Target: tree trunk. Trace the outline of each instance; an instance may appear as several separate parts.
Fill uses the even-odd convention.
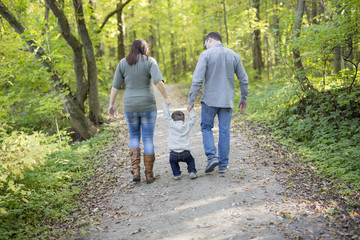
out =
[[[226,18],[226,11],[225,0],[223,0],[223,5],[224,19],[224,23],[226,35],[226,43],[229,44],[228,35],[228,28]]]
[[[219,6],[217,9],[218,9],[217,13],[218,11],[218,16],[219,28],[219,32],[221,36],[222,32],[222,28],[221,13],[220,3],[218,0],[217,3]]]
[[[53,68],[52,62],[45,52],[45,49],[37,44],[35,40],[26,39],[23,35],[26,27],[21,24],[0,0],[0,13],[4,19],[8,21],[9,23],[21,37],[22,37],[29,47],[29,51],[34,54],[35,58],[39,60],[46,69],[47,71],[52,73],[52,81],[56,84],[55,89],[61,94],[66,91],[70,93],[64,96],[65,100],[63,106],[65,110],[69,115],[69,117],[72,127],[85,139],[89,139],[95,134],[97,130],[95,126],[86,118],[84,113],[72,96],[69,86],[64,83],[61,78],[58,74]]]
[[[89,87],[89,116],[91,121],[97,126],[103,123],[98,95],[98,85],[97,68],[94,51],[93,45],[88,32],[85,21],[82,2],[81,0],[73,0],[73,1],[79,34],[83,44],[87,65],[87,71]]]
[[[334,49],[334,72],[337,73],[341,71],[342,70],[341,61],[342,63],[341,54],[341,45],[337,45]]]
[[[341,71],[342,69],[342,65],[341,67],[342,62],[341,53],[341,46],[339,43],[334,49],[333,56],[334,54],[334,72],[337,73]],[[340,10],[341,6],[340,5],[336,5],[337,10],[337,14],[339,15],[341,14]],[[335,23],[335,26],[338,27],[338,25],[339,24]]]
[[[295,67],[297,71],[297,78],[301,84],[302,88],[304,91],[311,90],[315,90],[309,81],[306,75],[305,70],[303,66],[299,49],[298,50],[297,48],[292,50],[293,52],[293,56],[295,64]],[[303,17],[304,12],[305,8],[305,0],[299,0],[298,5],[297,13],[296,16],[294,26],[295,37],[298,38],[300,37],[300,34]]]
[[[317,11],[318,13],[317,8],[317,3],[316,1],[312,1],[312,5],[311,18],[312,24],[318,24],[318,22],[316,18],[318,14]]]
[[[117,5],[117,9],[122,9],[117,12],[117,18],[118,42],[118,61],[119,61],[125,57],[125,30],[124,21],[123,8],[121,8],[123,4],[122,5],[122,0],[119,0],[118,4]]]
[[[156,30],[155,26],[157,25],[151,13],[151,15],[148,25],[149,23],[149,31],[148,42],[150,49],[150,55],[154,57],[158,62],[159,59],[159,55],[157,47],[156,34]],[[149,5],[149,11],[153,13],[155,13],[156,10],[154,6],[153,0],[150,0],[148,1]]]
[[[355,70],[354,69],[353,65],[351,64],[348,65],[348,60],[352,62],[353,62],[354,58],[354,52],[353,41],[352,36],[349,36],[346,41],[347,45],[347,47],[345,49],[344,59],[346,64],[345,63],[345,68],[347,68],[351,71]]]
[[[90,24],[90,29],[92,29],[92,33],[96,33],[96,28],[98,24],[97,21],[95,14],[96,6],[95,2],[93,0],[89,0],[89,8],[90,20],[91,26]],[[95,56],[98,58],[100,58],[104,56],[104,44],[98,36],[94,34],[96,37],[96,42],[98,42],[99,43],[95,46],[96,52]]]
[[[261,47],[260,34],[260,29],[255,29],[253,32],[254,35],[253,36],[254,43],[253,48],[253,67],[256,71],[257,69],[257,74],[256,78],[259,79],[261,79],[261,74],[263,66],[262,59]],[[254,0],[253,3],[256,10],[256,21],[259,21],[260,19],[260,0]]]
[[[172,8],[172,4],[171,0],[168,0],[168,11],[169,15],[170,31],[170,58],[171,64],[170,79],[171,79],[175,82],[177,82],[177,73],[176,66],[175,51],[174,34],[173,29],[172,12],[171,14]]]
[[[89,89],[89,85],[85,73],[85,65],[81,43],[78,40],[72,33],[68,22],[59,4],[54,0],[45,0],[45,1],[52,11],[57,18],[61,29],[61,33],[65,40],[69,45],[72,49],[74,54],[74,69],[76,78],[77,86],[77,90],[75,96],[79,106],[84,112],[85,110],[84,104],[87,98],[88,91]]]
[[[280,18],[278,13],[275,13],[273,17],[274,27],[273,25],[274,31],[275,49],[275,66],[277,66],[280,62],[279,54],[280,56],[281,54],[281,50],[280,45],[281,47],[281,39],[280,22]],[[274,3],[277,10],[279,6],[278,0],[274,0],[276,1]]]
[[[158,38],[157,36],[158,41],[158,45],[160,49],[162,57],[162,62],[163,68],[162,70],[165,77],[166,75],[166,69],[165,60],[165,56],[163,48],[161,41],[161,39],[160,26],[158,22],[157,26]],[[160,62],[160,59],[159,60]]]

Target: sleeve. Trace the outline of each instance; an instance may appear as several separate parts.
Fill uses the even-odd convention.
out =
[[[194,108],[193,107],[190,111],[189,116],[189,121],[188,121],[190,128],[194,126],[195,125],[196,117],[196,112]]]
[[[121,87],[124,81],[124,75],[121,70],[121,60],[119,64],[118,64],[116,69],[115,72],[113,80],[113,87],[117,89],[121,89]]]
[[[243,102],[247,102],[248,90],[248,84],[249,84],[248,80],[248,76],[246,73],[242,63],[241,59],[239,55],[237,55],[237,62],[236,66],[235,73],[239,81],[240,88],[241,94],[241,101]]]
[[[167,104],[164,101],[163,106],[163,114],[166,121],[169,127],[170,126],[174,123],[172,122],[174,122],[170,115],[169,109]]]
[[[193,76],[191,88],[189,93],[189,97],[188,104],[190,105],[194,105],[195,100],[202,86],[204,79],[207,67],[206,59],[205,56],[204,51],[200,56],[197,63],[196,67],[194,71]]]
[[[155,59],[151,57],[150,58],[150,72],[151,78],[155,86],[159,81],[163,81],[164,79],[161,72],[159,67]]]

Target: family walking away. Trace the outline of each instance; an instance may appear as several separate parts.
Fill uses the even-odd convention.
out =
[[[195,161],[190,151],[190,143],[189,134],[192,127],[194,126],[196,118],[196,113],[195,109],[191,109],[189,116],[189,121],[185,122],[185,114],[181,111],[174,111],[170,117],[170,112],[167,104],[164,101],[163,106],[163,114],[166,121],[168,125],[169,130],[168,137],[168,147],[170,151],[170,155],[169,160],[170,164],[175,180],[180,180],[181,174],[179,162],[186,162],[189,175],[190,179],[194,179],[197,178],[197,171],[195,167]]]
[[[229,49],[222,44],[222,39],[220,34],[216,32],[210,32],[205,39],[204,47],[207,49],[200,54],[193,76],[191,88],[189,93],[188,106],[189,111],[193,109],[195,100],[204,82],[203,94],[201,100],[201,127],[204,151],[208,161],[205,169],[205,173],[212,172],[218,165],[218,173],[224,173],[228,170],[230,143],[230,127],[233,107],[235,102],[234,97],[235,90],[234,81],[234,73],[239,81],[241,93],[241,98],[238,106],[241,112],[246,109],[247,105],[248,85],[248,77],[244,69],[240,56],[234,51]],[[219,136],[218,149],[216,148],[213,134],[214,120],[216,115],[218,116],[219,128]]]
[[[119,90],[125,84],[125,91],[123,99],[124,114],[130,137],[129,147],[132,169],[133,181],[137,182],[141,181],[140,165],[141,159],[140,142],[142,138],[144,150],[143,154],[146,182],[151,183],[155,180],[153,169],[155,158],[153,137],[157,114],[157,108],[152,83],[156,86],[164,99],[163,109],[169,130],[168,147],[170,151],[169,161],[175,180],[181,179],[180,162],[186,162],[189,175],[191,179],[197,178],[194,158],[190,152],[189,132],[195,123],[196,115],[194,104],[196,98],[204,84],[203,92],[201,100],[201,127],[204,151],[207,158],[207,165],[204,173],[212,172],[218,166],[218,173],[224,173],[228,170],[230,143],[230,127],[234,102],[235,87],[234,80],[234,73],[239,81],[241,96],[238,106],[242,112],[247,106],[248,84],[248,77],[242,64],[240,56],[234,51],[224,46],[221,36],[218,32],[210,32],[205,39],[205,50],[200,55],[193,76],[188,102],[189,120],[185,122],[185,114],[180,111],[175,111],[171,115],[168,106],[170,105],[164,83],[164,79],[155,59],[149,56],[149,50],[147,42],[141,39],[134,40],[128,56],[121,60],[117,66],[113,81],[108,112],[113,118],[116,110],[114,103]],[[219,137],[218,148],[216,148],[213,134],[214,120],[216,115],[218,116],[219,128]]]
[[[130,137],[130,154],[132,169],[133,181],[138,182],[141,180],[140,165],[141,160],[140,141],[142,137],[144,151],[143,156],[144,161],[146,182],[151,184],[155,179],[153,169],[155,158],[153,138],[157,114],[157,108],[152,84],[154,84],[162,95],[166,104],[170,105],[164,83],[164,79],[157,63],[155,59],[149,56],[149,50],[147,42],[141,39],[137,39],[133,43],[129,53],[127,57],[121,60],[117,66],[113,81],[113,86],[111,90],[110,103],[108,113],[113,118],[116,110],[114,103],[119,90],[125,82],[125,91],[123,99],[123,106],[125,119],[127,124]]]

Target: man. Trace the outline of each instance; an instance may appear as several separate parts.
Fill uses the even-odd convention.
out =
[[[230,126],[232,114],[232,110],[234,105],[234,94],[235,90],[234,83],[234,74],[236,74],[240,84],[241,98],[238,106],[242,112],[247,106],[248,84],[248,77],[243,67],[239,54],[225,47],[222,43],[222,39],[220,34],[216,32],[211,32],[206,36],[204,45],[207,50],[203,51],[200,55],[193,75],[192,85],[189,95],[188,105],[187,109],[190,111],[194,106],[194,102],[204,82],[204,87],[201,102],[202,106],[201,113],[201,128],[203,139],[203,144],[208,163],[204,173],[212,172],[218,165],[218,173],[225,173],[228,169],[230,142]],[[214,118],[218,114],[219,126],[219,133],[218,154],[215,146],[213,133],[212,129],[214,125]]]

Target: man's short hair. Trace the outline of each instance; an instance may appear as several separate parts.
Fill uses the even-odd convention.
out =
[[[217,32],[209,32],[205,39],[206,42],[209,38],[211,38],[218,41],[222,42],[222,38],[220,34]]]
[[[185,116],[183,112],[181,111],[176,111],[174,112],[173,112],[171,116],[174,121],[183,121],[185,120]]]

